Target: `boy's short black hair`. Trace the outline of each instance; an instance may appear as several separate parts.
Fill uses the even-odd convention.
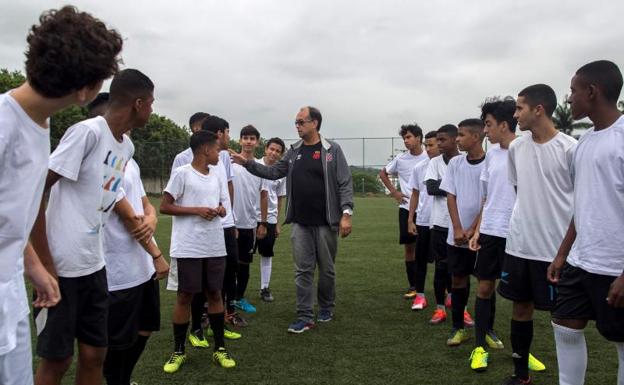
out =
[[[210,114],[203,112],[195,112],[189,119],[189,129],[191,129],[196,124],[201,122],[211,115]]]
[[[272,137],[274,138],[270,138],[266,143],[265,147],[267,148],[272,144],[274,143],[280,145],[282,149],[281,153],[282,152],[283,154],[286,149],[285,144],[283,140],[282,139],[277,137]]]
[[[202,130],[211,132],[215,134],[219,132],[223,132],[227,128],[225,124],[225,120],[217,116],[213,115],[205,118],[202,124],[201,128]]]
[[[199,130],[191,135],[190,140],[190,147],[193,153],[194,153],[204,145],[206,144],[211,145],[216,145],[217,140],[217,136],[212,132],[203,130]]]
[[[486,99],[481,108],[481,120],[485,122],[486,117],[489,113],[498,123],[507,122],[510,132],[516,132],[517,120],[514,116],[516,105],[516,103],[512,96],[508,96],[503,99],[495,97]]]
[[[416,137],[420,138],[421,142],[423,138],[423,135],[422,130],[418,124],[414,123],[410,124],[402,125],[399,131],[399,136],[403,137],[409,132]]]
[[[438,131],[429,131],[429,132],[425,134],[425,140],[427,139],[436,138],[437,132]]]
[[[603,60],[599,60],[586,64],[577,70],[576,74],[583,78],[588,83],[593,84],[600,89],[607,100],[611,102],[617,102],[623,85],[623,80],[622,75],[617,65],[611,61]]]
[[[111,106],[127,105],[133,103],[136,99],[145,98],[153,94],[154,86],[153,82],[144,74],[140,71],[135,69],[125,69],[120,71],[114,76],[110,86],[110,97],[109,102]]]
[[[94,117],[93,111],[98,108],[109,103],[109,93],[107,92],[100,92],[96,97],[96,98],[87,105],[88,116],[90,117]]]
[[[115,74],[118,70],[118,55],[122,48],[123,42],[121,37],[117,31],[107,28],[105,24],[88,13],[78,11],[74,6],[66,6],[58,10],[50,10],[43,13],[39,19],[40,24],[32,26],[27,38],[28,46],[26,53],[26,75],[29,83],[35,91],[48,98],[60,98],[68,95],[87,86],[93,86]]]
[[[444,134],[446,134],[452,137],[456,137],[458,134],[458,129],[455,125],[451,124],[446,124],[442,126],[437,130],[437,133]]]
[[[310,120],[315,121],[317,121],[317,131],[320,131],[321,126],[322,122],[322,116],[319,109],[311,106],[307,106],[308,111]]]
[[[525,88],[517,95],[520,97],[524,97],[527,103],[533,108],[541,104],[546,113],[547,117],[551,117],[557,106],[557,99],[554,90],[549,86],[545,84],[535,84]]]
[[[226,120],[222,118],[220,118],[223,122],[224,127],[227,129],[229,129],[230,125],[229,127],[229,122]]]
[[[240,139],[244,136],[255,136],[257,140],[258,139],[260,138],[260,134],[258,130],[252,125],[248,125],[244,127],[243,127],[240,132]]]

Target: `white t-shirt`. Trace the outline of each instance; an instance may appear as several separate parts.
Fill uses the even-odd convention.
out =
[[[173,216],[170,254],[171,258],[194,258],[221,257],[226,255],[224,235],[221,221],[218,217],[208,220],[196,215]],[[223,179],[216,170],[211,169],[206,176],[193,168],[190,163],[175,169],[164,191],[170,194],[174,199],[176,205],[186,207],[202,207],[217,208],[220,204],[224,204],[228,198],[227,185],[223,185]]]
[[[419,191],[419,200],[416,211],[416,225],[421,226],[430,226],[431,222],[431,210],[433,202],[433,196],[430,196],[427,192],[424,177],[430,161],[428,158],[416,164],[413,169],[409,181],[410,189]]]
[[[431,226],[437,226],[445,228],[448,228],[450,223],[450,217],[448,211],[447,200],[446,196],[432,196],[433,200],[431,212]],[[436,156],[430,160],[424,177],[425,181],[430,180],[442,181],[447,169],[447,164],[444,162],[443,155]]]
[[[573,155],[574,207],[574,218],[577,236],[567,260],[572,265],[595,274],[614,276],[620,276],[624,268],[624,240],[622,236],[624,229],[624,117],[620,117],[614,124],[607,128],[597,131],[592,128],[581,137]]]
[[[491,147],[487,154],[481,176],[481,186],[485,200],[480,228],[480,233],[498,237],[507,238],[509,231],[509,223],[516,197],[514,186],[510,183],[508,173],[508,150],[502,148],[497,144]]]
[[[39,209],[46,176],[50,148],[49,129],[44,129],[34,122],[8,93],[0,95],[0,197],[1,201],[0,208],[0,355],[4,355],[15,348],[17,324],[28,315],[29,309],[24,280],[24,250]]]
[[[462,228],[467,229],[471,226],[481,209],[482,197],[480,185],[480,176],[484,165],[485,159],[477,164],[472,164],[468,162],[466,154],[460,154],[449,161],[448,167],[445,175],[441,182],[440,189],[456,196],[457,209]],[[454,246],[454,229],[452,223],[449,221],[449,230],[447,238],[447,244]],[[467,243],[459,247],[468,248]]]
[[[104,237],[103,241],[107,278],[109,291],[114,291],[126,289],[137,286],[149,280],[155,272],[152,258],[132,236],[126,228],[122,220],[113,210],[107,223],[104,227]],[[123,183],[123,189],[119,192],[117,202],[125,197],[128,201],[136,215],[144,215],[142,199],[146,196],[141,179],[139,166],[134,159],[130,159],[126,167]]]
[[[520,136],[511,143],[509,149],[509,178],[512,185],[517,186],[517,196],[510,220],[509,235],[506,242],[506,252],[516,257],[547,262],[551,262],[554,258],[567,229],[572,216],[573,188],[570,167],[573,151],[576,144],[576,139],[562,133],[558,133],[549,142],[540,144],[534,142],[531,135]]]
[[[69,128],[50,157],[49,168],[63,177],[52,187],[46,214],[48,240],[58,276],[71,278],[89,275],[103,268],[105,264],[102,249],[102,230],[116,202],[118,193],[122,185],[124,171],[127,163],[131,159],[134,152],[134,147],[129,137],[124,134],[122,142],[118,142],[114,137],[104,117],[96,117],[78,123]]]
[[[408,151],[406,151],[394,157],[385,167],[386,173],[393,175],[398,175],[400,188],[402,193],[407,196],[406,203],[402,203],[399,207],[409,211],[409,199],[411,196],[411,186],[409,183],[410,176],[415,165],[428,158],[427,153],[423,151],[418,155],[413,155]]]
[[[233,164],[234,175],[235,177],[233,182],[234,190],[234,205],[233,209],[235,218],[236,227],[240,229],[255,229],[257,225],[257,211],[259,211],[259,201],[260,193],[265,185],[265,180],[251,174],[242,166],[237,164]]]
[[[189,147],[176,155],[173,161],[172,167],[171,170],[171,174],[173,174],[173,171],[177,168],[184,165],[189,164],[192,162],[193,158],[193,153],[190,147]]]
[[[267,191],[268,197],[268,204],[267,223],[272,224],[277,224],[278,220],[278,198],[283,197],[287,195],[286,188],[286,177],[276,180],[263,180],[263,187],[262,191]],[[257,221],[261,223],[261,217],[260,204],[258,201]],[[258,163],[265,165],[263,158],[257,160]]]

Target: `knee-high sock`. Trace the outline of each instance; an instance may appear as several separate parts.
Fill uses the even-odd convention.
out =
[[[214,351],[221,347],[225,347],[224,340],[224,313],[209,313],[208,315],[213,333],[214,343]]]
[[[447,289],[447,280],[449,275],[446,263],[442,262],[436,262],[435,266],[434,279],[433,286],[434,284],[434,292],[437,305],[444,306],[445,300],[445,293]]]
[[[494,330],[494,326],[496,310],[496,295],[495,290],[490,298],[490,306],[491,304],[490,315],[488,321],[488,325],[487,330]]]
[[[414,278],[414,286],[418,293],[424,293],[425,282],[426,278],[427,270],[427,256],[420,256],[416,255],[416,264]]]
[[[123,375],[125,370],[126,356],[126,350],[122,350],[114,349],[116,350],[109,349],[106,354],[103,369],[103,374],[106,380],[106,383],[112,385],[123,385]]]
[[[467,303],[468,297],[468,288],[452,288],[452,313],[453,329],[464,329],[464,311]]]
[[[416,267],[416,263],[413,259],[412,261],[405,261],[406,276],[407,276],[408,283],[410,288],[415,288],[415,279]]]
[[[512,349],[512,356],[514,363],[514,374],[521,379],[526,379],[529,377],[528,370],[528,358],[533,336],[533,321],[518,321],[511,319],[511,333],[510,333]]]
[[[587,351],[586,342],[583,330],[572,329],[552,322],[556,346],[557,358],[559,370],[559,385],[583,385],[584,383],[587,364]]]
[[[486,344],[485,339],[486,333],[488,329],[488,324],[490,320],[490,313],[492,308],[491,303],[492,299],[486,299],[477,297],[475,303],[475,346],[485,347]]]
[[[147,342],[149,338],[149,336],[138,335],[138,339],[131,347],[126,350],[126,359],[125,368],[122,379],[124,385],[129,384],[131,379],[132,373],[136,364],[145,348]]]
[[[185,353],[185,346],[186,334],[188,329],[189,323],[178,324],[174,323],[173,322],[174,345],[174,352],[179,353]]]
[[[237,301],[245,297],[245,292],[248,284],[250,272],[250,268],[249,264],[239,263],[238,271],[237,276]]]
[[[193,297],[191,304],[191,331],[194,332],[198,330],[202,330],[201,322],[202,316],[204,312],[206,299],[204,293],[195,293]]]
[[[224,278],[223,288],[222,295],[224,298],[224,302],[228,313],[234,313],[235,309],[232,302],[236,300],[237,282],[236,284],[237,279],[238,263],[233,261],[228,257],[226,259],[226,266]]]
[[[263,289],[267,288],[270,286],[270,282],[272,270],[272,257],[261,257],[260,265],[261,271],[261,287],[259,288]]]
[[[615,343],[617,350],[619,359],[618,360],[618,380],[617,385],[624,385],[624,343],[622,342],[618,342],[620,343]]]

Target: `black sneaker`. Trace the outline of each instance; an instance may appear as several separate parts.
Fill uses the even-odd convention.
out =
[[[265,302],[272,302],[274,301],[274,297],[273,297],[271,292],[269,288],[263,288],[265,289],[261,289],[260,294],[261,299]]]
[[[503,385],[532,385],[533,383],[531,377],[529,377],[525,380],[523,380],[518,377],[514,375],[512,375],[512,376],[506,379],[502,384]]]

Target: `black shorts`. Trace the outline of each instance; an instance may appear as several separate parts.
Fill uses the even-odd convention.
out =
[[[549,311],[553,309],[556,300],[557,292],[555,288],[547,279],[547,269],[550,264],[549,262],[540,261],[517,257],[506,253],[504,260],[498,288],[498,293],[506,299],[516,302],[533,302],[535,308],[539,310],[545,310]]]
[[[124,349],[133,345],[136,341],[139,331],[144,331],[151,332],[160,330],[160,307],[159,286],[158,281],[150,278],[149,280],[137,286],[126,289],[109,292],[109,303],[110,301],[108,324],[108,337],[109,335],[108,347],[113,350],[120,349]]]
[[[416,242],[416,236],[408,232],[408,221],[409,211],[403,208],[399,208],[399,244],[412,244]],[[414,225],[415,223],[415,217],[414,215]]]
[[[276,241],[276,224],[267,223],[266,225],[267,231],[267,235],[262,239],[256,239],[256,248],[259,254],[264,257],[274,257],[274,245]]]
[[[454,276],[463,277],[471,275],[474,271],[476,252],[473,251],[467,248],[452,246],[447,244],[447,249],[448,271]]]
[[[238,237],[237,241],[238,247],[238,259],[240,263],[250,264],[253,262],[253,258],[255,241],[255,229],[238,229]]]
[[[40,357],[48,359],[66,359],[74,354],[74,339],[91,346],[98,347],[106,347],[108,343],[108,323],[109,305],[107,281],[105,267],[96,272],[85,276],[73,278],[58,277],[58,281],[62,300],[55,306],[47,310],[47,321],[37,340],[37,353]],[[34,315],[35,319],[42,309],[35,309]]]
[[[229,264],[238,265],[238,245],[236,235],[236,228],[234,227],[224,228],[224,236],[227,256],[226,254],[226,263]]]
[[[425,258],[429,262],[433,262],[433,257],[431,251],[431,229],[427,226],[417,226],[417,233],[418,231],[416,246],[416,254],[415,252],[416,259],[420,260],[421,258]]]
[[[557,285],[557,301],[552,314],[553,318],[564,319],[595,320],[597,329],[607,340],[615,342],[624,342],[624,308],[616,308],[608,304],[606,300],[611,284],[617,277],[594,274],[566,263],[563,268],[560,279]]]
[[[180,292],[196,294],[206,291],[220,291],[223,286],[223,282],[225,271],[225,257],[209,257],[205,258],[177,258],[178,278],[178,291]]]
[[[506,238],[484,234],[480,234],[479,243],[481,247],[477,254],[475,266],[475,275],[480,280],[485,280],[494,281],[500,278],[502,268],[505,254]]]
[[[448,228],[434,226],[431,230],[430,234],[431,244],[431,251],[434,261],[438,262],[441,261],[446,261],[447,257],[447,246]]]

